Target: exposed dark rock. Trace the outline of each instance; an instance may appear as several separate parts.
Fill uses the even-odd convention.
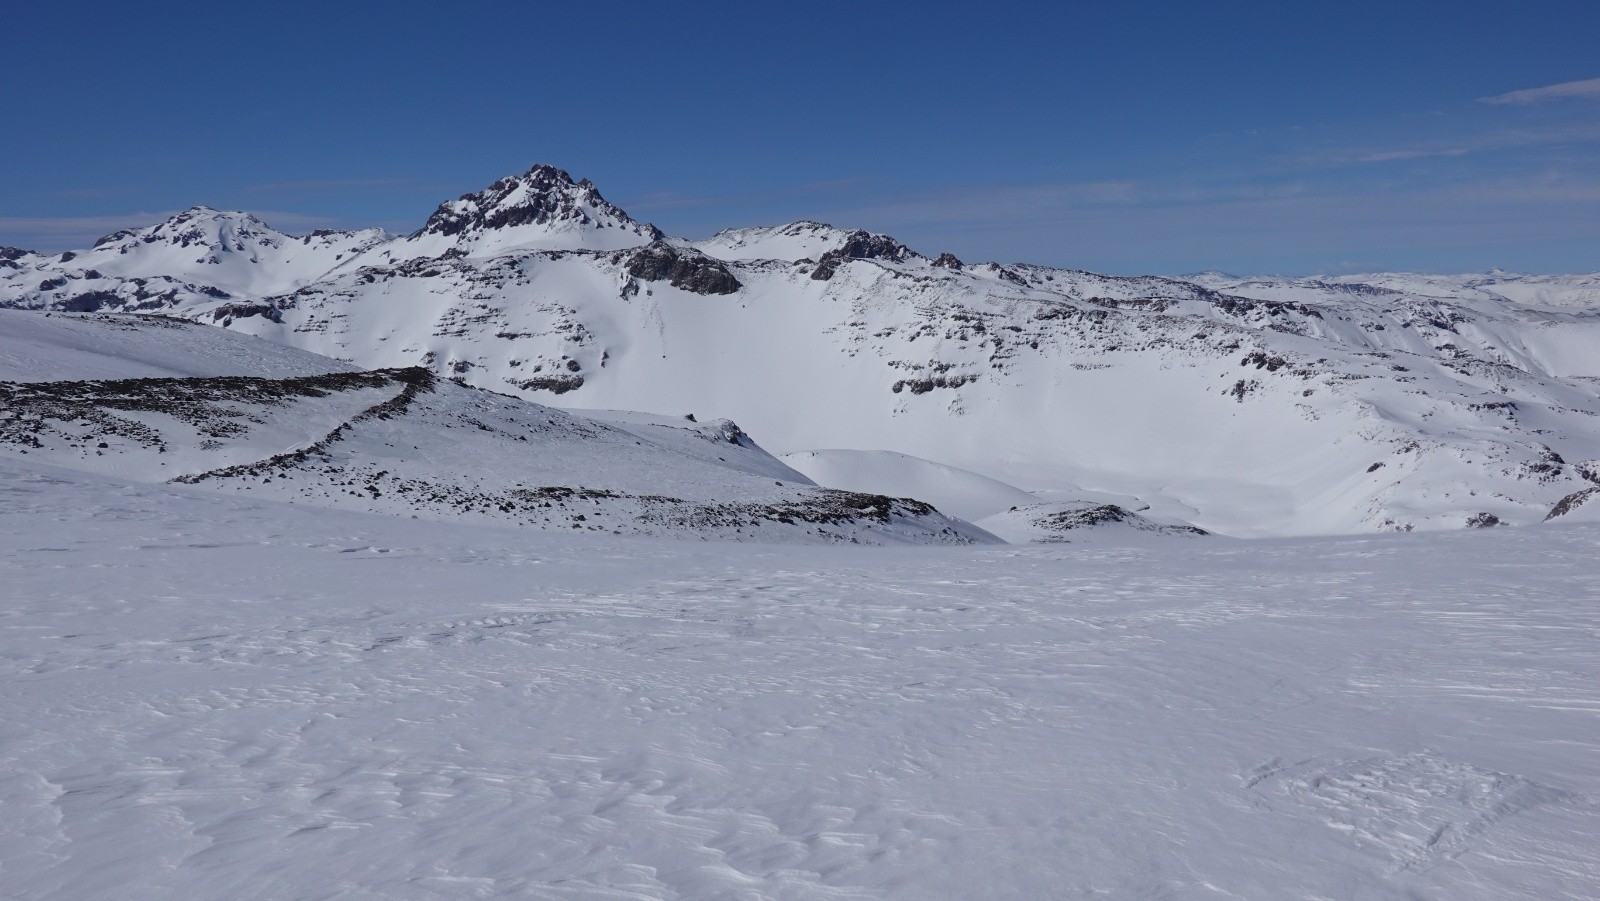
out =
[[[943,252],[931,264],[937,267],[948,268],[958,270],[962,269],[964,265],[961,260],[951,253]]]
[[[1154,523],[1120,506],[1112,504],[1104,504],[1077,509],[1056,511],[1034,518],[1034,525],[1057,532],[1122,523],[1127,523],[1140,530],[1180,535],[1207,536],[1211,533],[1198,527],[1186,525],[1162,525]]]
[[[1548,521],[1568,514],[1600,495],[1600,487],[1590,487],[1566,496],[1553,507],[1546,516],[1544,521]]]
[[[936,376],[898,380],[890,388],[895,393],[900,393],[908,390],[914,395],[929,393],[936,388],[958,388],[966,384],[977,381],[977,374],[964,374],[948,375],[940,374]]]
[[[122,412],[160,412],[185,422],[209,438],[223,438],[247,431],[251,416],[245,410],[252,407],[280,405],[296,398],[327,396],[331,393],[400,384],[405,397],[432,388],[434,376],[419,367],[364,372],[339,373],[283,379],[234,376],[199,378],[145,378],[97,381],[65,381],[34,383],[0,383],[0,409],[9,414],[0,418],[0,442],[38,447],[40,434],[62,431],[58,424],[85,423],[99,435],[120,437],[144,446],[165,450],[158,432],[136,419],[117,415]],[[378,405],[350,420],[391,415],[393,400]],[[72,433],[84,426],[73,425]]]
[[[1265,368],[1269,372],[1275,372],[1289,364],[1284,358],[1257,351],[1247,355],[1241,360],[1240,365],[1245,366],[1254,364],[1257,369]]]
[[[1198,292],[1201,299],[1210,303],[1219,310],[1227,314],[1244,318],[1259,317],[1285,317],[1292,313],[1311,318],[1322,319],[1322,313],[1314,308],[1300,303],[1252,299],[1222,294],[1201,288]]]
[[[585,382],[584,378],[580,375],[560,374],[550,374],[515,380],[508,380],[508,382],[523,390],[544,390],[559,395],[581,388]]]
[[[635,278],[645,281],[667,280],[673,287],[703,295],[719,295],[735,293],[742,287],[724,263],[693,249],[676,246],[660,240],[628,253],[627,272]]]
[[[137,231],[131,228],[121,230],[107,235],[100,238],[95,241],[93,247],[97,248],[122,241],[135,235]]]
[[[885,235],[875,235],[862,230],[854,230],[849,232],[843,245],[822,255],[811,275],[814,280],[831,280],[838,267],[847,261],[858,259],[880,259],[903,263],[915,253],[904,245]]]
[[[1127,309],[1140,310],[1159,313],[1164,312],[1176,305],[1177,301],[1170,298],[1151,297],[1111,298],[1095,296],[1088,299],[1091,303],[1116,309]]]
[[[1314,287],[1324,290],[1355,296],[1372,297],[1399,296],[1404,292],[1393,289],[1385,288],[1362,283],[1330,283],[1312,279],[1309,284]]]
[[[66,298],[52,305],[53,308],[65,312],[76,312],[81,313],[98,311],[107,306],[120,307],[124,305],[124,298],[114,292],[106,291],[88,291]]]
[[[258,316],[273,322],[282,323],[282,312],[271,303],[242,301],[220,305],[211,312],[211,320],[228,327],[234,320]]]
[[[501,179],[482,191],[463,195],[457,200],[441,204],[417,234],[456,235],[471,231],[482,231],[532,224],[592,221],[585,207],[623,223],[634,224],[625,212],[606,201],[587,179],[575,183],[566,171],[548,165],[535,165],[524,174]],[[639,225],[640,233],[655,241],[664,235],[652,226]]]
[[[991,271],[997,274],[1000,279],[1020,286],[1027,286],[1028,282],[1024,278],[1013,271],[996,263],[990,262],[987,268]]]

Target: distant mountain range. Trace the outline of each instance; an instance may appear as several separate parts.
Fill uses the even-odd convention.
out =
[[[812,222],[729,230],[698,242],[673,238],[608,203],[594,186],[549,166],[540,166],[443,205],[408,237],[371,230],[287,236],[248,214],[195,207],[154,226],[110,234],[88,249],[57,254],[0,249],[0,306],[42,311],[152,313],[226,327],[365,368],[429,372],[434,392],[470,385],[546,404],[735,419],[768,449],[830,464],[824,482],[872,480],[919,465],[917,486],[936,493],[951,483],[972,519],[1001,515],[1011,534],[1044,534],[1106,504],[1148,520],[1148,530],[1191,527],[1237,536],[1451,528],[1593,515],[1600,478],[1600,276],[1382,274],[1309,278],[1239,277],[1213,272],[1182,278],[1109,276],[1074,270],[923,255],[888,236]],[[884,451],[920,460],[885,466]]]

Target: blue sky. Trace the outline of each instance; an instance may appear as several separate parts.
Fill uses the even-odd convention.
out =
[[[1378,269],[1600,271],[1600,2],[1242,2],[757,4],[685,3],[88,3],[64,1],[8,10],[0,68],[10,133],[0,144],[0,243],[54,250],[88,244],[95,236],[196,204],[252,211],[287,231],[370,225],[412,231],[440,201],[543,161],[592,179],[613,202],[677,235],[697,237],[722,227],[813,219],[889,232],[922,251],[1122,272],[1333,272]]]

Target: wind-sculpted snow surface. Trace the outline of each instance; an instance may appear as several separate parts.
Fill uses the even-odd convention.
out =
[[[1455,528],[1486,521],[1531,525],[1589,484],[1578,466],[1600,458],[1600,290],[1595,276],[1346,276],[1315,279],[1130,277],[922,256],[889,236],[807,222],[727,231],[698,242],[671,240],[602,199],[593,185],[543,165],[442,206],[417,234],[401,239],[358,233],[291,239],[240,215],[195,210],[157,228],[117,235],[95,250],[55,255],[8,253],[0,262],[0,303],[33,308],[154,310],[239,330],[371,368],[418,366],[474,386],[568,406],[732,417],[780,453],[826,448],[894,451],[978,473],[1035,494],[1129,498],[1158,517],[1234,536]]]
[[[1271,541],[1173,541],[1142,547],[860,548],[677,542],[378,517],[180,485],[137,484],[43,464],[32,456],[0,456],[0,876],[6,898],[73,899],[766,898],[805,899],[1140,898],[1588,899],[1600,895],[1600,648],[1600,578],[1595,525]]]

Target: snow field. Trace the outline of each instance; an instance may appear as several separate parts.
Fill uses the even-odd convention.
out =
[[[302,508],[185,487],[136,486],[26,461],[4,461],[0,490],[0,806],[0,870],[10,895],[33,898],[431,898],[512,895],[557,898],[877,898],[1070,897],[1587,898],[1598,892],[1600,655],[1600,573],[1591,564],[1600,534],[1593,525],[1315,540],[1166,542],[1157,547],[813,548],[569,537]]]

